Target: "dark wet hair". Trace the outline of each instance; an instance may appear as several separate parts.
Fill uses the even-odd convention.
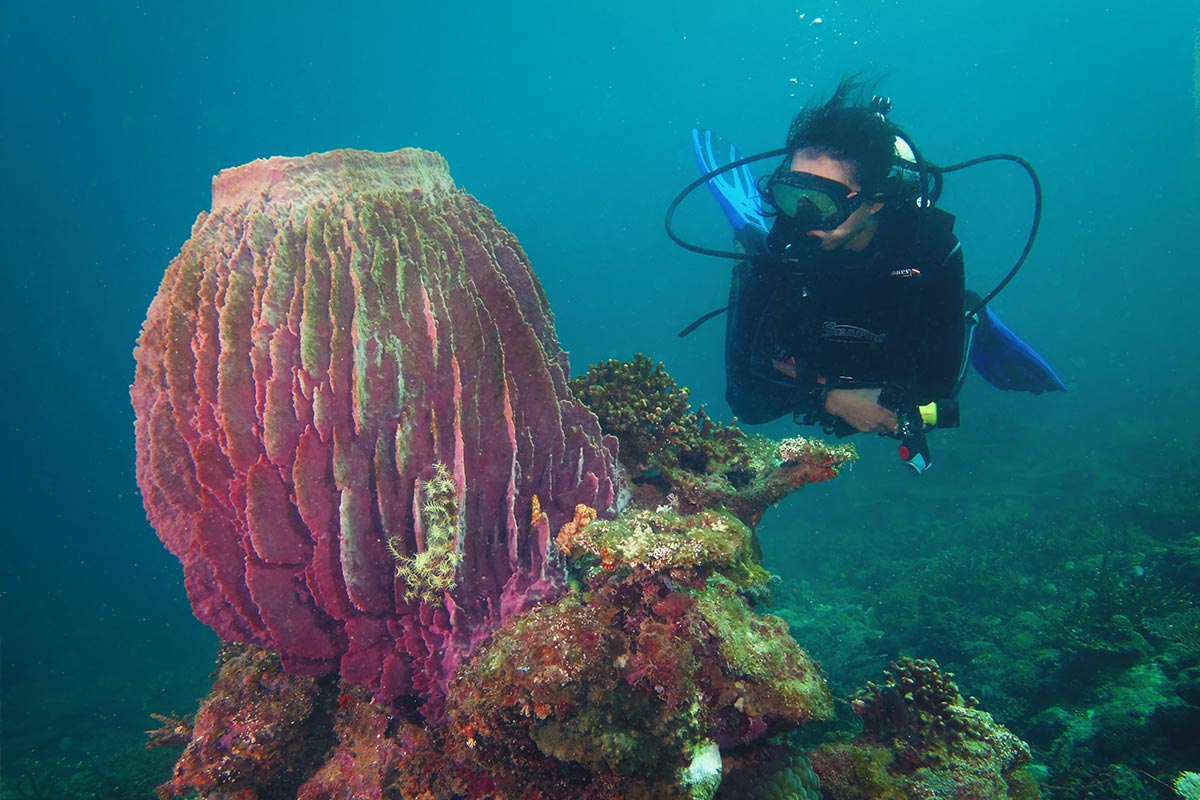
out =
[[[857,181],[865,193],[884,192],[887,177],[895,161],[894,139],[899,130],[869,106],[876,83],[856,75],[841,79],[832,97],[822,103],[806,106],[793,120],[789,129],[786,145],[789,150],[788,162],[798,150],[808,150],[851,164]]]

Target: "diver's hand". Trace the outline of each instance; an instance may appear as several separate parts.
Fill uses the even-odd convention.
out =
[[[867,388],[869,389],[833,389],[828,392],[825,407],[827,412],[842,419],[859,432],[876,432],[889,435],[897,432],[898,421],[895,411],[880,406],[877,402],[881,389]]]

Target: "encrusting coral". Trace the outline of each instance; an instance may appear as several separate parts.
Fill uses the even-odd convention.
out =
[[[609,797],[710,798],[717,782],[686,779],[697,771],[694,760],[710,746],[762,745],[764,736],[832,715],[832,700],[816,666],[796,644],[782,620],[756,613],[745,596],[768,578],[752,557],[750,531],[733,516],[712,510],[685,517],[670,509],[634,511],[607,522],[580,508],[558,537],[581,585],[580,591],[526,613],[492,636],[449,689],[447,707],[450,725],[462,733],[449,739],[465,747],[458,757],[480,763],[503,797],[514,796],[517,780],[543,797]]]
[[[187,743],[169,781],[157,789],[161,798],[197,793],[207,797],[255,797],[263,791],[293,792],[304,780],[306,765],[327,748],[331,734],[321,711],[322,683],[315,678],[289,675],[281,670],[279,656],[256,647],[227,645],[220,654],[218,673],[210,696],[203,702],[192,723]]]
[[[717,568],[728,574],[734,574],[743,587],[749,589],[756,584],[765,584],[769,576],[752,555],[752,534],[749,528],[727,512],[706,509],[685,517],[667,506],[660,509],[631,509],[611,520],[596,519],[593,511],[583,505],[572,522],[564,525],[555,541],[560,551],[574,562],[578,570],[644,570],[669,573],[680,570]],[[589,553],[592,559],[580,560]]]

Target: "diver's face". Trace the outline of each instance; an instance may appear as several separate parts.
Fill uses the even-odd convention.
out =
[[[826,251],[842,248],[853,251],[862,251],[873,238],[878,222],[876,215],[883,206],[883,202],[864,202],[839,226],[831,231],[817,230],[808,231],[808,235],[818,239],[820,249]],[[841,183],[852,192],[858,192],[862,190],[855,177],[852,164],[812,150],[799,150],[793,156],[789,171],[811,174]]]

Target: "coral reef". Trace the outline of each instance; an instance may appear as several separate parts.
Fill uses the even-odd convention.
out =
[[[672,509],[628,511],[612,520],[598,519],[593,510],[581,505],[559,533],[573,581],[564,595],[511,618],[458,667],[447,691],[445,720],[436,726],[417,724],[349,682],[289,675],[271,653],[247,645],[226,662],[191,728],[191,740],[161,796],[190,793],[255,800],[289,790],[305,800],[352,796],[356,798],[438,798],[549,800],[562,797],[712,800],[727,773],[751,796],[811,798],[816,779],[798,754],[771,743],[769,737],[832,715],[832,698],[817,667],[790,636],[785,622],[752,607],[769,577],[753,557],[751,531],[729,513],[711,510],[684,517]],[[168,718],[154,738],[168,744],[189,729],[186,720]],[[235,735],[214,736],[223,727]]]
[[[227,641],[250,642],[278,651],[287,670],[314,675],[336,671],[388,702],[411,698],[436,720],[448,675],[488,633],[511,616],[561,592],[565,575],[548,550],[551,533],[581,501],[608,513],[619,491],[613,441],[603,436],[594,416],[570,396],[567,357],[558,344],[546,298],[518,242],[473,198],[455,187],[440,155],[418,150],[378,153],[344,150],[298,158],[272,158],[222,172],[213,181],[213,210],[201,214],[152,301],[136,350],[137,372],[131,391],[136,420],[138,482],[149,519],[168,549],[181,560],[194,613]],[[432,515],[425,493],[454,508],[455,521]],[[526,511],[536,496],[545,512],[539,525],[527,525]]]
[[[307,765],[328,747],[328,727],[320,710],[322,689],[316,678],[289,675],[282,670],[277,655],[255,647],[227,645],[221,655],[218,674],[208,700],[203,702],[191,726],[189,741],[175,766],[171,779],[157,790],[163,799],[195,792],[205,796],[252,798],[279,792],[293,792],[303,782]]]
[[[749,531],[730,515],[709,511],[685,518],[666,508],[662,512],[634,511],[608,522],[580,512],[561,538],[583,585],[580,592],[528,612],[498,632],[461,671],[447,698],[450,724],[460,735],[449,737],[467,748],[457,757],[482,764],[502,796],[514,796],[516,780],[534,788],[537,797],[711,797],[718,780],[694,780],[711,748],[743,745],[831,714],[832,700],[816,667],[788,635],[786,623],[754,612],[742,591],[756,586],[767,576],[744,568],[751,559]]]
[[[999,800],[1041,797],[1036,783],[1024,766],[1030,762],[1029,747],[970,701],[964,701],[950,675],[941,671],[936,662],[905,658],[893,663],[882,685],[871,683],[852,701],[852,707],[863,723],[863,732],[852,741],[823,744],[811,753],[812,765],[821,779],[823,796],[829,800],[903,800],[936,797],[951,800]]]
[[[1167,799],[1173,776],[1200,763],[1200,739],[1189,732],[1200,729],[1200,554],[1194,487],[1178,482],[1191,472],[1139,437],[1128,446],[1146,446],[1153,469],[1134,480],[1102,461],[1084,465],[1072,462],[1071,473],[1045,482],[1044,496],[1013,496],[1007,481],[957,486],[942,499],[933,494],[922,503],[880,506],[860,522],[839,520],[837,537],[795,543],[765,527],[770,561],[797,565],[774,592],[773,611],[790,623],[793,635],[824,666],[835,694],[847,695],[900,653],[920,653],[954,672],[994,717],[1029,744],[1047,794],[1063,800],[1115,797]],[[1093,488],[1110,480],[1115,486],[1102,494]],[[1173,498],[1159,514],[1157,497]],[[855,720],[838,720],[849,731]]]
[[[590,366],[588,372],[570,381],[576,396],[598,416],[602,430],[620,440],[619,458],[636,486],[634,502],[649,509],[668,502],[687,514],[703,508],[725,508],[751,527],[757,525],[766,509],[799,486],[835,478],[841,467],[857,458],[853,444],[834,445],[801,437],[778,442],[759,436],[748,436],[736,427],[713,422],[702,408],[691,412],[688,389],[678,386],[661,365],[637,353],[631,361],[611,360]]]
[[[137,353],[138,474],[150,520],[181,562],[196,615],[238,646],[228,650],[211,693],[193,720],[163,716],[151,742],[186,746],[161,794],[224,798],[542,800],[565,797],[712,800],[728,771],[771,795],[810,797],[815,778],[802,759],[769,740],[832,713],[832,698],[817,665],[791,637],[785,621],[760,611],[770,584],[751,528],[771,504],[803,484],[833,478],[855,451],[799,438],[781,443],[745,435],[688,409],[686,392],[643,356],[574,385],[605,417],[605,425],[571,393],[544,297],[515,241],[471,198],[453,190],[439,157],[403,150],[394,154],[338,153],[252,164],[217,177],[213,215],[202,215],[151,307]],[[641,483],[624,510],[618,453]]]

